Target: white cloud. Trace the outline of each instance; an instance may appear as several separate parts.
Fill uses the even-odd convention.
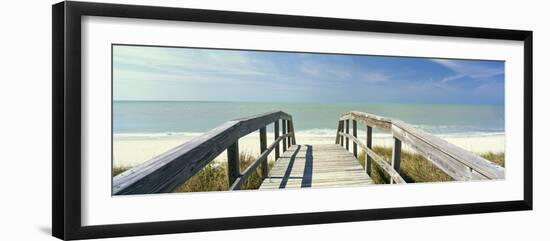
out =
[[[361,80],[366,83],[372,84],[376,84],[385,82],[389,80],[390,78],[391,77],[381,72],[367,72],[365,73],[364,73]]]
[[[459,79],[463,77],[470,77],[476,80],[482,80],[498,75],[505,73],[503,68],[488,67],[475,62],[470,62],[458,60],[438,59],[429,59],[433,62],[441,65],[453,71],[456,75],[451,76],[447,77],[442,80],[444,82],[448,82],[452,80]]]
[[[455,80],[460,79],[465,77],[465,75],[461,74],[455,74],[457,75],[453,75],[445,77],[439,81],[442,83],[447,83]]]
[[[349,63],[342,64],[341,62],[333,62],[327,63],[320,61],[302,60],[298,68],[301,73],[310,78],[317,80],[317,84],[321,81],[329,83],[333,83],[337,82],[349,84],[378,84],[389,81],[391,77],[383,72],[368,70],[368,66],[359,66]]]
[[[479,87],[483,86],[489,82],[494,82],[492,77],[503,74],[504,69],[502,68],[489,67],[489,66],[481,64],[477,61],[474,62],[470,61],[459,60],[437,59],[429,59],[433,62],[441,65],[449,69],[454,72],[452,75],[446,76],[439,80],[432,83],[433,86],[437,88],[451,91],[457,88],[454,84],[458,81],[465,78],[471,79],[478,82]]]
[[[211,93],[219,93],[215,88],[225,89],[237,86],[252,88],[257,85],[261,88],[272,88],[281,78],[274,78],[279,75],[272,63],[266,62],[261,59],[250,56],[245,52],[240,51],[215,51],[203,49],[143,47],[131,46],[115,46],[113,56],[114,66],[113,73],[114,95],[115,99],[185,99],[194,97],[200,88],[212,88]]]
[[[321,69],[319,65],[309,62],[302,62],[298,68],[303,74],[314,77],[318,77],[321,76],[321,72],[322,68]]]
[[[300,62],[298,69],[304,74],[311,77],[326,79],[330,78],[332,80],[345,80],[353,76],[353,71],[350,67],[334,63],[329,64],[318,61],[314,61],[306,60]]]
[[[115,64],[126,65],[125,70],[139,72],[145,72],[145,68],[148,72],[154,72],[163,75],[192,75],[205,77],[214,75],[239,76],[257,76],[273,74],[275,72],[270,69],[269,64],[265,64],[256,59],[249,58],[241,52],[233,51],[219,51],[215,52],[211,50],[199,49],[165,48],[145,47],[123,46],[115,46],[115,50],[114,58]]]

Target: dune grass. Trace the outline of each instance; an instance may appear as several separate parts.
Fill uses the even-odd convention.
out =
[[[403,150],[401,154],[401,168],[400,173],[404,180],[408,183],[435,182],[452,181],[452,178],[428,160],[418,153],[414,153]],[[373,161],[371,177],[375,183],[379,184],[390,183],[390,176]],[[479,155],[484,158],[497,164],[504,167],[504,153],[497,153],[490,152]],[[387,161],[391,160],[392,152],[392,147],[375,147],[372,149],[379,155]],[[358,161],[364,168],[365,158],[365,152],[363,151],[358,154]]]
[[[124,166],[125,167],[113,167],[112,170],[112,175],[113,177],[131,168],[132,167],[128,167]]]
[[[438,168],[420,154],[409,152],[403,150],[401,154],[401,169],[400,174],[407,183],[434,182],[452,181],[452,178]],[[174,190],[177,192],[198,192],[221,191],[228,190],[228,179],[227,166],[225,162],[214,162],[206,166],[187,181]],[[242,190],[258,189],[262,182],[260,165],[250,177],[242,185]],[[389,175],[373,161],[371,177],[375,183],[380,184],[389,183],[390,179]],[[490,152],[479,155],[484,158],[504,167],[505,161],[504,153],[497,153]],[[256,157],[246,153],[240,153],[240,168],[242,172],[255,161]],[[379,155],[387,161],[391,160],[392,151],[391,147],[374,147],[373,150]],[[129,167],[114,167],[111,174],[115,176],[131,168]],[[358,156],[358,160],[364,169],[365,158],[365,154],[362,150]],[[269,170],[273,167],[275,161],[269,161]]]
[[[228,190],[229,185],[228,182],[228,177],[227,166],[225,162],[214,162],[209,164],[180,186],[176,188],[174,192],[198,192],[221,191]],[[241,190],[258,189],[262,182],[260,164],[253,174],[251,174],[243,184]],[[247,153],[240,153],[240,168],[242,172],[255,161],[257,158]],[[131,168],[129,167],[114,167],[112,173],[113,177]],[[275,162],[269,160],[268,165],[270,170],[274,163]]]
[[[491,161],[500,166],[505,167],[505,154],[502,152],[494,153],[496,152],[487,152],[480,155],[480,156],[486,159]]]
[[[223,163],[213,163],[208,165],[175,190],[175,192],[192,192],[201,191],[205,192],[210,191],[223,191],[228,190],[229,185],[228,182],[227,164]],[[261,166],[258,166],[254,173],[249,176],[242,185],[241,190],[258,189],[263,181],[261,177]],[[257,158],[247,153],[240,153],[240,168],[242,172],[255,161]],[[270,169],[273,164],[272,160],[268,165]]]

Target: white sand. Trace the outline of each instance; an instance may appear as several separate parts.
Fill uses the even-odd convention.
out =
[[[156,156],[166,151],[190,140],[199,134],[177,134],[173,135],[114,135],[113,152],[114,159],[112,164],[116,167],[123,166],[135,166]],[[475,153],[482,153],[490,151],[495,152],[503,152],[505,145],[505,139],[503,134],[496,134],[492,135],[441,135],[440,137],[458,146]],[[246,152],[253,155],[259,155],[259,136],[257,132],[244,137],[239,140],[239,147],[241,152]],[[318,135],[308,135],[296,133],[297,144],[325,144],[334,143],[336,136]],[[373,142],[375,146],[384,146],[391,147],[392,143],[392,138],[388,135],[375,135],[373,137]],[[217,160],[225,160],[226,156],[225,152],[218,156]],[[273,139],[272,133],[268,133],[268,147]],[[365,139],[365,137],[359,133],[359,139]],[[274,159],[273,152],[268,159]],[[411,150],[405,144],[404,149]]]

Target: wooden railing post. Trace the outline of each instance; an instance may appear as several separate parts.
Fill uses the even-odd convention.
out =
[[[344,133],[349,134],[349,130],[350,128],[349,123],[349,119],[345,121],[346,125],[346,130],[345,130],[346,132]],[[349,137],[346,137],[346,141],[345,146],[346,144],[346,150],[350,151],[349,150]]]
[[[279,120],[276,120],[274,123],[274,140],[277,140],[279,136]],[[279,148],[279,143],[276,143],[275,150],[275,157],[276,161],[278,159],[280,155]]]
[[[265,126],[259,129],[260,136],[260,153],[263,153],[267,148],[267,139],[266,128]],[[261,160],[261,168],[262,178],[266,178],[268,175],[268,159],[267,157],[263,160]]]
[[[357,122],[358,121],[354,120],[352,122],[352,129],[353,127],[352,132],[353,136],[357,138]],[[356,144],[354,140],[353,145],[353,154],[357,159],[358,154],[357,153],[357,142]]]
[[[286,134],[290,133],[291,129],[290,128],[290,122],[287,120],[283,120],[285,124],[286,128]],[[286,137],[284,138],[285,148],[287,148],[287,150],[290,145],[290,137]]]
[[[296,145],[295,133],[293,121],[291,118],[290,122],[291,126],[292,140],[291,145]]]
[[[283,135],[287,134],[287,124],[286,120],[282,119],[282,133]],[[287,148],[287,139],[286,137],[282,139],[283,143],[283,152],[286,152]]]
[[[400,169],[401,153],[401,141],[398,139],[394,137],[394,141],[392,155],[392,166],[399,174]],[[395,182],[392,177],[391,179],[391,183],[394,184]]]
[[[292,122],[291,120],[287,120],[287,125],[288,133],[292,133]],[[287,137],[287,142],[288,146],[286,147],[291,147],[292,145],[292,137],[290,136]]]
[[[223,152],[227,153],[227,180],[230,185],[229,190],[239,190],[248,177],[257,172],[261,164],[269,160],[268,157],[278,142],[286,138],[279,136],[276,143],[273,143],[266,148],[267,126],[277,120],[284,119],[291,120],[291,116],[281,111],[277,111],[255,116],[247,117],[229,121],[205,133],[201,137],[191,140],[176,147],[176,152],[168,151],[123,173],[113,177],[112,190],[113,195],[158,193],[172,192],[199,172]],[[262,128],[262,144],[263,153],[257,158],[248,167],[241,170],[239,156],[239,139]]]
[[[366,144],[367,148],[372,149],[372,127],[368,125],[367,124],[366,133]],[[366,171],[368,175],[371,175],[372,161],[372,159],[368,153],[365,153],[365,163]]]
[[[340,144],[340,134],[339,134],[341,130],[341,121],[338,121],[337,127],[337,131],[336,135],[335,144]]]
[[[240,164],[238,139],[236,142],[231,145],[227,148],[228,172],[228,183],[230,187],[236,180],[240,175]]]
[[[341,134],[340,136],[340,144],[343,148],[344,144],[344,138]],[[339,122],[341,122],[341,127],[340,131],[343,132],[344,130],[344,122],[343,120]]]

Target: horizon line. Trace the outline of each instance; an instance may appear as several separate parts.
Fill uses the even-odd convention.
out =
[[[308,101],[254,101],[232,100],[125,100],[117,100],[113,99],[112,102],[199,102],[222,103],[300,103],[323,104],[407,104],[430,105],[481,105],[504,106],[506,103],[468,103],[446,102],[437,103],[431,102],[348,102],[344,101],[340,102],[336,102]]]

